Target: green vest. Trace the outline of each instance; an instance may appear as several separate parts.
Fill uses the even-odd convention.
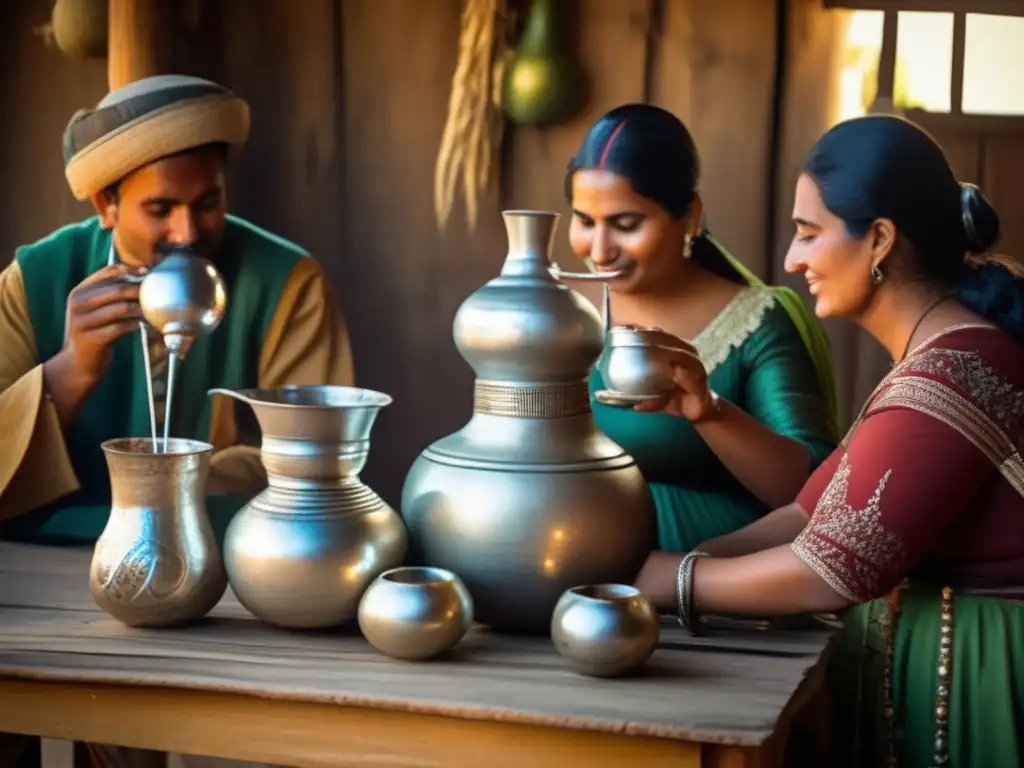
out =
[[[222,248],[215,260],[228,289],[228,309],[221,323],[211,335],[197,340],[177,371],[169,434],[175,437],[209,440],[212,400],[206,392],[213,387],[240,388],[257,386],[260,351],[282,292],[296,263],[306,254],[300,248],[241,219],[228,216]],[[101,442],[118,437],[149,437],[150,431],[147,385],[140,333],[130,333],[114,343],[111,367],[85,402],[74,425],[64,437],[81,489],[47,507],[5,522],[2,538],[33,540],[38,533],[59,537],[96,539],[105,524],[111,499],[109,477]],[[70,291],[86,277],[107,264],[113,232],[100,226],[98,217],[64,227],[36,243],[18,249],[15,256],[23,274],[28,308],[40,363],[60,352],[64,342],[66,303]],[[85,515],[85,507],[93,508],[93,514]]]

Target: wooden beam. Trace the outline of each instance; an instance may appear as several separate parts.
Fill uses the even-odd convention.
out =
[[[989,115],[933,113],[914,108],[905,110],[903,114],[908,119],[931,131],[933,126],[940,130],[947,130],[980,137],[981,134],[1020,134],[1024,129],[1024,115]]]
[[[454,768],[558,768],[571,765],[612,766],[642,766],[646,768],[704,768],[701,744],[658,738],[480,720],[248,696],[212,691],[76,682],[42,682],[0,677],[0,731],[172,752],[308,768],[409,768],[413,766],[450,766]],[[747,760],[731,764],[759,766],[760,747],[732,748],[729,755]]]
[[[841,8],[859,10],[945,12],[955,12],[1018,16],[1024,16],[1024,0],[822,0],[824,8]]]
[[[966,13],[955,13],[954,20],[952,51],[952,59],[950,92],[951,104],[950,111],[953,115],[962,113],[963,87],[965,60],[966,30]]]
[[[176,3],[171,0],[108,0],[108,88],[113,90],[133,81],[157,74],[172,74],[174,64],[175,24]]]
[[[898,14],[888,12],[884,15],[882,40],[877,71],[877,83],[876,102],[880,101],[891,106],[894,96],[896,56],[898,37]]]

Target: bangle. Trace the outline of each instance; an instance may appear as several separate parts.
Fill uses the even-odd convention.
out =
[[[709,557],[707,553],[697,550],[691,550],[681,560],[677,572],[676,587],[677,609],[679,622],[681,626],[696,635],[696,617],[693,611],[693,594],[692,583],[693,571],[696,559],[700,557]]]

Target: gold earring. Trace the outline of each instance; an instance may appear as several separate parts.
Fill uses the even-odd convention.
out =
[[[689,233],[685,233],[684,239],[683,258],[688,259],[692,256],[693,240],[693,236]]]

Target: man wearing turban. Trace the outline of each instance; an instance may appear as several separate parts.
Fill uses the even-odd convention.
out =
[[[227,160],[247,142],[249,105],[217,84],[197,78],[169,75],[141,79],[109,93],[94,109],[76,112],[63,133],[65,176],[77,200],[91,200],[99,215],[67,226],[16,252],[14,261],[0,273],[0,427],[6,446],[0,454],[0,540],[55,544],[91,544],[99,537],[110,511],[110,481],[100,443],[112,438],[150,435],[147,357],[158,421],[169,412],[171,436],[209,441],[214,447],[206,502],[219,539],[232,513],[266,485],[257,446],[243,444],[233,400],[207,396],[208,389],[354,383],[348,332],[317,262],[297,246],[226,212]],[[188,246],[214,262],[228,286],[228,310],[215,332],[194,342],[176,377],[173,409],[165,409],[167,352],[158,333],[140,331],[139,285],[125,277],[145,273],[171,246]]]

